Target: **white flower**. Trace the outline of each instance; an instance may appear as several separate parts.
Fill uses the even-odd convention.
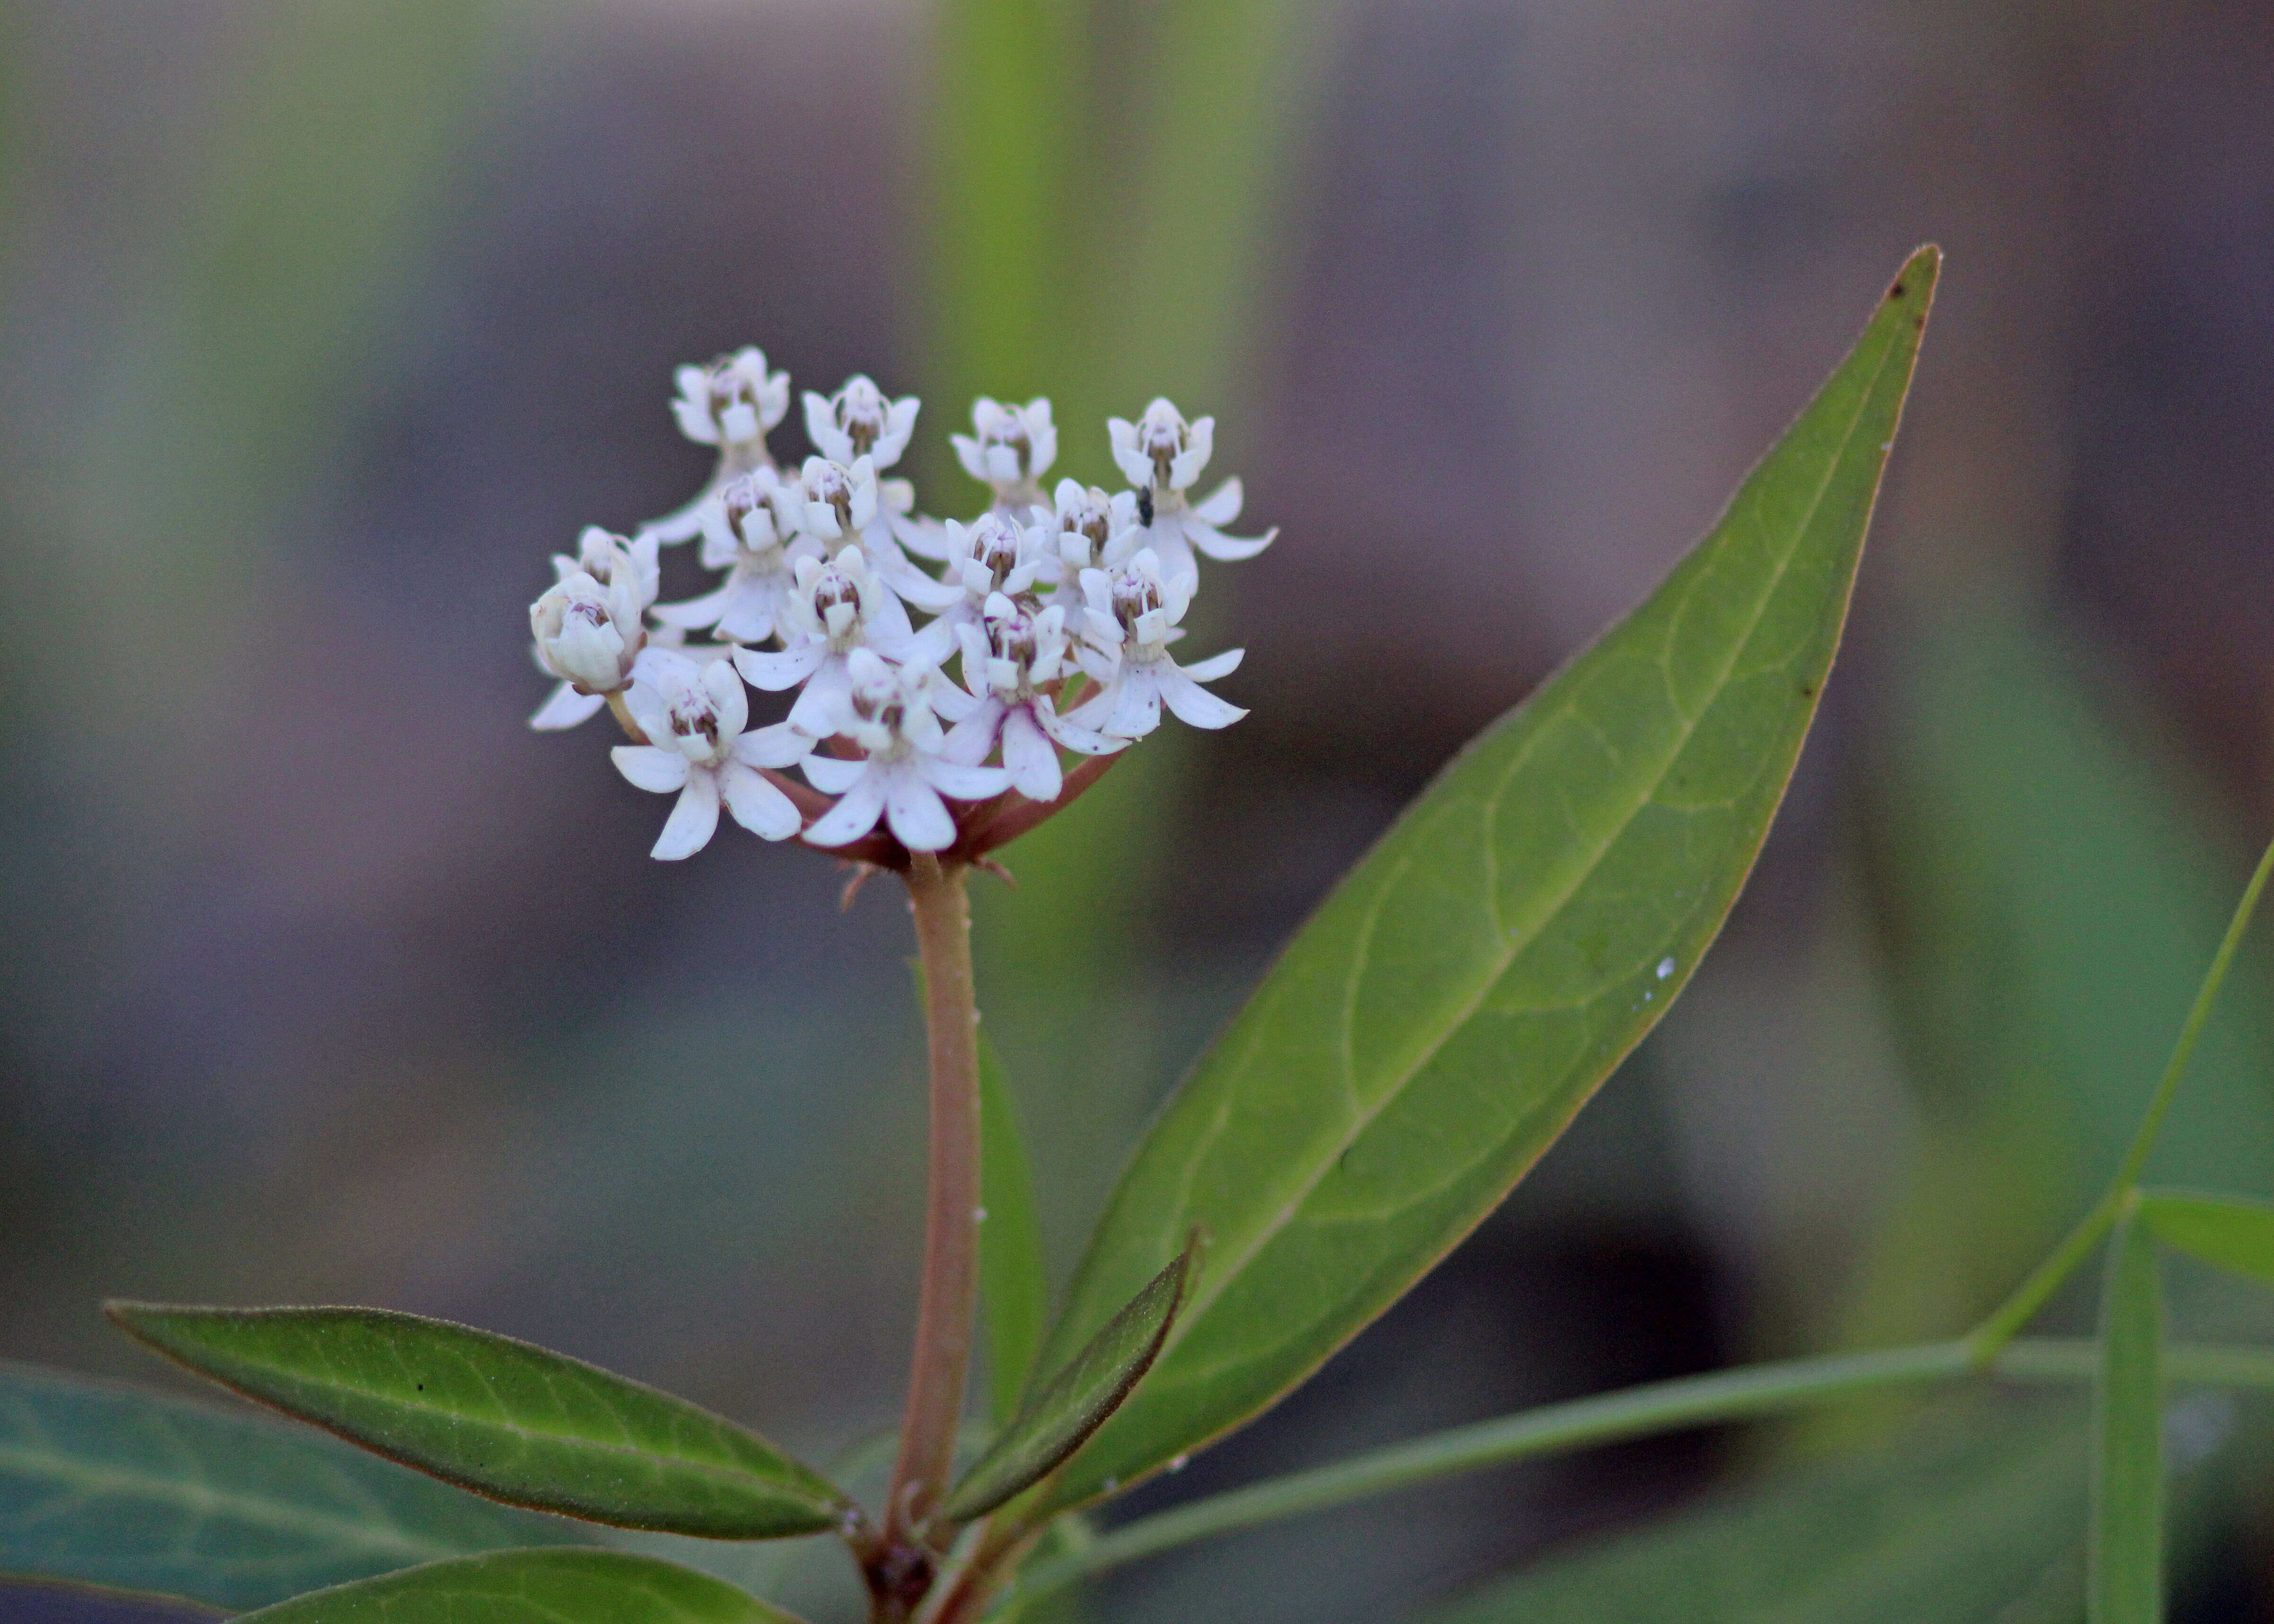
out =
[[[871,458],[862,455],[848,465],[819,456],[808,458],[800,471],[798,485],[803,533],[829,546],[848,539],[860,546],[877,578],[894,594],[919,608],[935,612],[960,600],[960,588],[937,581],[912,565],[898,543]]]
[[[1139,492],[1137,518],[1148,533],[1144,541],[1160,555],[1164,579],[1197,575],[1194,548],[1218,560],[1231,561],[1255,556],[1276,537],[1276,529],[1258,538],[1224,536],[1219,527],[1236,520],[1243,500],[1239,480],[1229,479],[1202,503],[1191,504],[1187,492],[1212,454],[1213,417],[1203,417],[1187,425],[1171,401],[1156,397],[1136,424],[1116,418],[1108,420],[1115,462]]]
[[[866,648],[896,659],[914,655],[915,637],[901,602],[881,584],[859,546],[847,545],[828,561],[807,555],[794,560],[794,588],[785,600],[775,628],[784,645],[778,653],[738,648],[732,658],[744,679],[763,690],[781,691],[805,684],[788,717],[788,724],[814,739],[829,737],[837,728],[840,702],[849,684],[849,656]]]
[[[642,790],[678,793],[678,800],[651,855],[660,860],[683,859],[705,846],[714,832],[722,801],[737,823],[766,839],[779,840],[798,832],[802,820],[793,802],[757,769],[794,765],[811,749],[811,741],[782,725],[745,732],[749,703],[741,680],[727,661],[700,663],[668,650],[650,650],[643,658],[626,703],[651,743],[615,747],[611,757],[626,779]]]
[[[911,851],[940,851],[954,844],[956,823],[943,797],[968,801],[985,801],[1009,789],[1012,776],[1002,769],[953,763],[941,753],[945,741],[934,707],[935,692],[945,681],[928,665],[892,668],[870,649],[855,649],[848,658],[848,686],[837,696],[834,731],[850,739],[866,753],[862,761],[809,755],[802,767],[815,786],[840,799],[805,832],[807,843],[823,846],[844,846],[870,833],[882,817],[893,837]]]
[[[977,765],[1000,744],[1003,763],[1019,791],[1034,801],[1055,801],[1064,786],[1055,745],[1090,755],[1111,753],[1127,744],[1058,717],[1051,696],[1037,690],[1068,675],[1065,611],[1058,605],[1032,612],[998,592],[988,598],[980,622],[960,625],[964,680],[978,700],[948,733],[944,753],[952,760]]]
[[[922,634],[935,662],[944,658],[956,647],[957,627],[977,622],[990,598],[998,593],[1015,598],[1031,593],[1038,578],[1056,582],[1061,564],[1050,545],[1050,533],[1042,527],[1023,525],[999,509],[991,509],[968,526],[952,519],[945,523],[948,559],[944,583],[960,587],[959,599],[940,608],[940,616]]]
[[[1020,408],[981,396],[972,410],[975,437],[953,433],[949,438],[963,467],[971,477],[992,486],[998,501],[1005,505],[1041,504],[1040,480],[1055,461],[1057,436],[1049,400],[1038,397]]]
[[[731,355],[720,356],[705,366],[682,365],[674,373],[679,394],[672,403],[680,428],[689,440],[749,457],[749,466],[757,466],[767,461],[764,435],[787,415],[789,398],[789,377],[786,372],[768,372],[764,351],[747,346]]]
[[[1147,546],[1111,575],[1103,570],[1086,571],[1081,578],[1090,655],[1084,665],[1101,684],[1099,692],[1072,712],[1066,720],[1121,740],[1141,737],[1156,728],[1163,703],[1186,724],[1203,728],[1222,728],[1247,713],[1199,686],[1230,673],[1239,664],[1244,650],[1231,650],[1190,667],[1178,667],[1166,648],[1190,603],[1191,583],[1182,576],[1163,577],[1156,554]]]
[[[738,642],[762,643],[773,635],[794,584],[794,557],[820,553],[819,545],[802,534],[802,502],[769,466],[728,481],[716,494],[699,505],[697,517],[703,538],[700,560],[706,568],[729,569],[727,579],[716,591],[685,603],[656,606],[655,618],[666,626],[687,629],[715,628],[718,635]]]
[[[549,731],[576,726],[595,713],[606,702],[605,695],[626,687],[646,638],[641,616],[655,594],[659,574],[652,539],[629,543],[597,527],[589,527],[582,535],[577,559],[555,554],[556,583],[531,605],[531,618],[538,664],[561,682],[531,720],[531,726]]]
[[[764,437],[787,413],[790,379],[786,372],[767,372],[764,354],[753,346],[702,365],[681,365],[674,375],[679,393],[671,404],[681,432],[695,442],[719,447],[719,460],[710,479],[694,501],[667,516],[646,523],[640,534],[667,543],[681,543],[698,533],[700,507],[731,479],[772,464]]]
[[[1085,487],[1071,477],[1060,480],[1053,492],[1055,530],[1053,541],[1060,560],[1060,600],[1072,613],[1083,606],[1079,583],[1081,573],[1090,568],[1112,568],[1137,549],[1141,538],[1135,492],[1126,492],[1109,497],[1100,487]]]
[[[866,375],[855,375],[834,396],[825,397],[809,390],[803,395],[805,420],[809,440],[825,458],[847,466],[863,456],[872,459],[876,470],[893,467],[907,445],[921,402],[914,395],[890,402]]]

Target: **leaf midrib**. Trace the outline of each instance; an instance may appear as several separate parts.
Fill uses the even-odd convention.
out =
[[[1476,1011],[1515,959],[1552,924],[1639,811],[1651,801],[1681,751],[1712,708],[1752,637],[1852,446],[1899,343],[1891,340],[1862,392],[1859,405],[1803,517],[1795,528],[1795,543],[1780,560],[1704,706],[1683,722],[1676,741],[1647,786],[1528,934],[1511,940],[1475,992],[1371,1107],[1360,1106],[1359,1117],[1339,1142],[1345,1152],[1404,1092]],[[1156,1364],[1165,1365],[1189,1332],[1202,1323],[1208,1312],[1264,1247],[1285,1229],[1339,1156],[1323,1157],[1281,1209],[1241,1252],[1234,1267],[1209,1271],[1210,1280],[1173,1329]],[[1359,936],[1357,951],[1362,957],[1396,887],[1384,883]],[[1530,755],[1527,748],[1509,767],[1486,803],[1489,809]],[[1355,1075],[1345,1075],[1345,1086],[1355,1095]],[[1355,997],[1354,984],[1345,996]]]
[[[85,1493],[125,1493],[139,1499],[184,1507],[202,1520],[225,1515],[237,1521],[287,1532],[317,1535],[353,1547],[406,1553],[418,1560],[469,1553],[465,1545],[418,1537],[398,1529],[382,1528],[309,1509],[290,1502],[262,1499],[212,1485],[124,1468],[93,1465],[80,1457],[19,1446],[0,1444],[0,1466],[58,1482],[69,1488]]]

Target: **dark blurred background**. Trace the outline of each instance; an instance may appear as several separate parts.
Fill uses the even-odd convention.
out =
[[[629,4],[32,1],[0,21],[0,1353],[164,1380],[95,1317],[97,1297],[377,1303],[494,1326],[690,1394],[822,1460],[892,1421],[914,1297],[923,1127],[903,910],[882,885],[840,913],[833,866],[728,831],[685,865],[646,859],[663,806],[615,778],[599,732],[538,736],[524,609],[583,523],[625,528],[680,503],[707,470],[666,412],[672,365],[755,341],[804,388],[862,371],[924,396],[918,485],[927,511],[968,515],[981,494],[944,453],[975,392],[1056,399],[1065,472],[1109,478],[1102,419],[1163,393],[1220,422],[1209,479],[1238,472],[1271,552],[1209,573],[1195,648],[1245,643],[1235,729],[1156,739],[1075,813],[1007,853],[1020,885],[983,899],[982,996],[1029,1124],[1061,1276],[1146,1116],[1307,908],[1450,751],[1653,584],[1840,354],[1904,252],[1933,238],[1950,258],[1840,671],[1761,868],[1692,991],[1500,1214],[1308,1388],[1147,1503],[1525,1404],[1727,1362],[1960,1332],[2084,1206],[2116,1161],[2274,803],[2274,12],[2258,0],[675,0]],[[1130,1569],[1101,1619],[1367,1620],[1896,1422],[1866,1415],[1776,1434],[1679,1438],[1500,1474]],[[2274,1194],[2274,982],[2248,957],[2159,1152],[2157,1176]],[[2184,1565],[2182,1617],[2274,1619],[2274,1478],[2262,1452]],[[2264,1305],[2188,1276],[2176,1289],[2183,1332],[2274,1333]],[[839,1576],[825,1552],[798,1584],[817,1613]]]

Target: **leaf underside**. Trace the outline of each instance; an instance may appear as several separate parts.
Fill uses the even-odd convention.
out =
[[[1154,1361],[1175,1319],[1200,1244],[1195,1234],[1180,1255],[1152,1279],[1068,1365],[1042,1387],[953,1492],[943,1509],[955,1522],[983,1515],[1034,1485],[1072,1455],[1130,1395]]]
[[[310,1430],[133,1387],[0,1364],[0,1569],[181,1596],[229,1610],[254,1608],[312,1589],[448,1557],[576,1538],[569,1526],[486,1502]]]
[[[843,1500],[824,1479],[754,1435],[687,1402],[532,1344],[457,1325],[388,1311],[356,1308],[211,1309],[114,1303],[106,1311],[132,1336],[233,1391],[332,1431],[370,1450],[498,1500],[607,1524],[719,1538],[766,1538],[823,1531],[838,1525]]]
[[[618,1553],[572,1549],[505,1552],[443,1561],[299,1597],[244,1617],[238,1624],[797,1624],[793,1617],[723,1581],[659,1559]]]
[[[1063,1364],[1136,1291],[1148,1269],[1197,1225],[1213,1239],[1156,1368],[1060,1477],[1049,1503],[1064,1508],[1133,1482],[1274,1402],[1405,1290],[1502,1199],[1670,1003],[1718,929],[1758,850],[1798,753],[1838,643],[1864,532],[1923,332],[1940,256],[1928,247],[1907,262],[1848,357],[1745,483],[1716,527],[1643,605],[1451,762],[1306,925],[1153,1125],[1115,1192],[1043,1359]]]

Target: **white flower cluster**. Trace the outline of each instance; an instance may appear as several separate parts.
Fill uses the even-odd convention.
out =
[[[975,403],[972,434],[951,437],[962,467],[993,492],[990,506],[969,523],[918,517],[908,482],[884,477],[907,447],[919,405],[855,376],[832,396],[804,394],[804,425],[816,453],[793,471],[774,462],[765,439],[789,410],[789,379],[750,347],[703,366],[680,367],[673,412],[688,438],[719,448],[717,471],[695,502],[628,538],[590,528],[531,612],[538,664],[561,684],[531,720],[540,730],[572,726],[608,705],[636,741],[612,751],[617,767],[635,786],[679,796],[652,855],[683,859],[708,843],[723,807],[749,831],[889,863],[904,852],[982,853],[987,831],[1031,824],[995,816],[1009,802],[1055,803],[1068,788],[1059,752],[1103,758],[1156,729],[1163,705],[1193,726],[1221,728],[1246,713],[1201,686],[1235,669],[1240,650],[1183,667],[1170,654],[1199,581],[1196,553],[1224,560],[1254,556],[1273,538],[1225,536],[1243,499],[1236,478],[1196,504],[1187,494],[1211,455],[1213,418],[1187,423],[1167,399],[1156,399],[1136,422],[1109,421],[1113,458],[1133,488],[1115,495],[1063,478],[1047,496],[1042,485],[1058,450],[1049,401]],[[701,563],[726,574],[716,590],[686,603],[659,604],[659,546],[698,539]],[[796,693],[785,721],[751,729],[745,686]]]

